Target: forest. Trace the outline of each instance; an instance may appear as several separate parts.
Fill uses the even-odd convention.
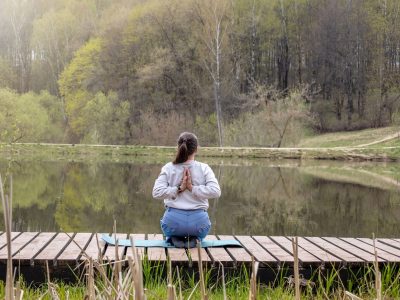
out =
[[[303,136],[335,131],[349,131],[397,124],[400,120],[400,0],[106,0],[1,0],[0,6],[0,143],[28,142],[154,145],[173,145],[179,133],[185,130],[196,132],[202,145],[219,146],[295,146]]]

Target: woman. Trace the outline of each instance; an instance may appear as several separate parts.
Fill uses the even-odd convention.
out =
[[[153,197],[157,199],[164,199],[165,208],[166,208],[164,215],[160,222],[162,230],[168,241],[178,247],[184,247],[185,238],[190,241],[190,246],[195,246],[195,238],[202,240],[208,233],[211,227],[211,223],[207,211],[209,206],[208,201],[209,198],[218,198],[221,194],[220,187],[216,178],[212,170],[207,164],[195,161],[195,156],[198,146],[198,141],[196,136],[192,133],[184,132],[178,137],[178,147],[175,160],[162,167],[161,172],[155,182],[153,190]]]

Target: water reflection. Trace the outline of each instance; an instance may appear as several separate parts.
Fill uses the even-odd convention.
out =
[[[373,184],[363,177],[356,178],[355,172],[362,174],[380,169],[378,178],[388,170],[398,169],[392,165],[364,166],[360,172],[360,164],[353,168],[342,163],[329,168],[319,163],[309,166],[293,167],[293,162],[279,167],[273,162],[257,162],[234,164],[225,160],[222,165],[209,162],[220,179],[223,196],[217,200],[210,200],[210,214],[213,222],[212,233],[219,234],[357,236],[371,236],[372,232],[382,237],[398,236],[400,209],[399,190],[396,186],[396,178],[392,176],[393,184],[379,186],[379,181],[375,179]],[[113,220],[117,220],[118,232],[159,232],[159,219],[163,212],[162,202],[151,198],[151,189],[163,163],[63,162],[23,161],[10,163],[3,160],[0,164],[0,173],[12,172],[14,179],[14,201],[13,206],[14,230],[25,231],[82,231],[107,232],[112,230]],[[342,176],[346,172],[337,172],[340,167],[352,172],[349,180]]]

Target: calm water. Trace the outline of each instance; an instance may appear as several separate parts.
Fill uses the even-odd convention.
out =
[[[209,162],[214,171],[219,178],[222,190],[222,197],[217,200],[210,200],[210,215],[213,224],[212,233],[219,234],[358,236],[371,236],[372,232],[382,237],[400,236],[400,199],[398,179],[392,174],[399,174],[397,165],[348,165],[341,163],[332,164],[313,162],[311,166],[298,166],[299,162],[239,161],[224,160],[219,162]],[[58,231],[111,232],[114,218],[119,232],[153,233],[160,232],[159,219],[163,212],[163,202],[152,199],[151,194],[154,181],[164,162],[154,163],[133,162],[127,163],[103,162],[28,161],[10,162],[3,160],[0,164],[0,174],[12,172],[14,181],[13,230],[24,231]],[[370,171],[380,169],[379,175]],[[0,223],[3,228],[2,217]]]

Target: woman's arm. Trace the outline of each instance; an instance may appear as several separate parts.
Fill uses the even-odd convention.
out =
[[[217,198],[221,196],[221,192],[219,184],[211,168],[207,165],[206,166],[204,171],[205,179],[205,184],[203,185],[192,186],[192,193],[196,198],[201,199]]]
[[[178,188],[175,186],[169,186],[168,182],[167,169],[165,165],[161,170],[161,172],[155,182],[152,193],[154,199],[172,199],[177,197],[178,192]]]

